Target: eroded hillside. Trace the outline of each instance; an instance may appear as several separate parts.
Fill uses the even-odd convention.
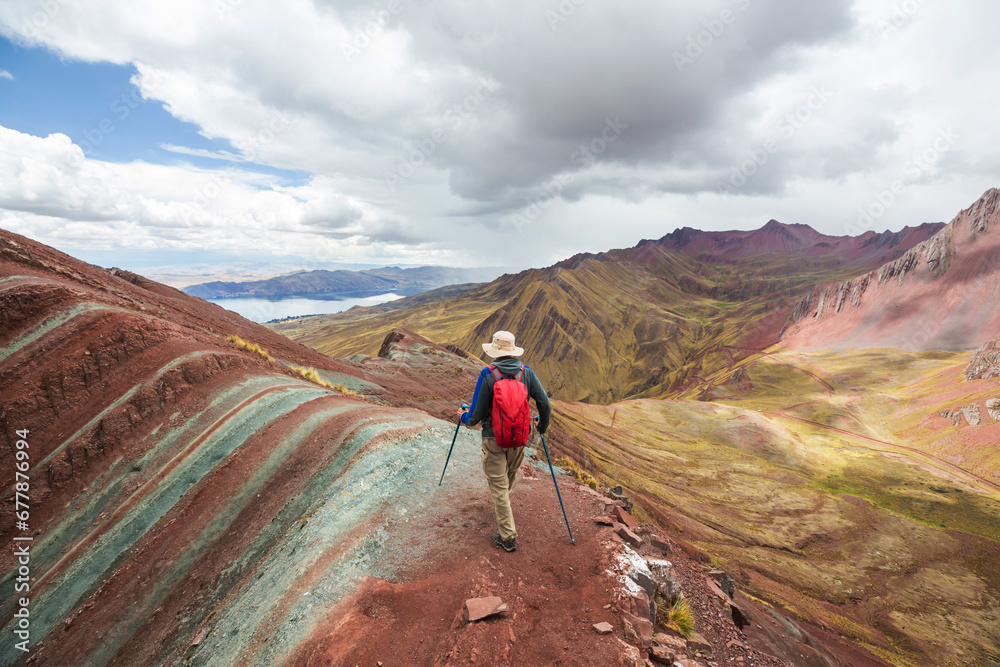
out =
[[[402,326],[438,342],[453,344],[473,352],[499,328],[513,331],[528,344],[525,360],[547,378],[547,388],[559,399],[603,403],[630,397],[661,397],[697,381],[705,369],[723,362],[722,346],[737,344],[757,346],[777,341],[777,332],[794,303],[803,298],[818,281],[849,278],[901,254],[939,228],[928,224],[882,242],[871,233],[859,238],[823,237],[810,229],[812,242],[789,254],[776,251],[792,232],[804,234],[800,229],[773,221],[757,232],[741,233],[743,252],[711,254],[702,244],[691,244],[699,251],[697,256],[678,249],[673,235],[657,241],[644,241],[634,248],[593,255],[578,255],[548,268],[504,276],[489,284],[457,296],[427,297],[271,325],[273,329],[333,357],[359,353],[373,354],[383,331]],[[840,258],[835,251],[842,246],[852,248],[850,261]]]

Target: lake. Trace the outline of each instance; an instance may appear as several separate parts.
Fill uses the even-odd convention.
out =
[[[209,299],[207,300],[255,322],[261,323],[292,316],[337,313],[355,306],[371,306],[395,300],[407,295],[408,289],[395,292],[373,294],[369,292],[350,292],[311,294],[307,296],[291,296],[266,298],[258,297],[242,297]]]

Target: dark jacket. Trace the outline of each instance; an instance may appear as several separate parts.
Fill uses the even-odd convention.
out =
[[[496,379],[487,366],[480,373],[471,407],[462,417],[463,423],[471,426],[483,422],[482,434],[484,438],[494,437],[491,423],[493,390]],[[537,377],[529,366],[525,365],[522,381],[527,387],[529,397],[534,398],[538,411],[539,419],[537,427],[539,433],[544,434],[548,427],[551,415],[551,408],[548,396]],[[504,377],[516,376],[521,364],[520,360],[514,357],[502,357],[493,361]]]

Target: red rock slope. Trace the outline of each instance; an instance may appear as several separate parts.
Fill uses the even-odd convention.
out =
[[[836,349],[886,347],[918,351],[934,349],[957,350],[974,349],[1000,332],[1000,189],[991,189],[932,238],[915,246],[899,258],[852,280],[818,286],[794,308],[791,318],[783,332],[783,346],[801,350],[832,348]]]

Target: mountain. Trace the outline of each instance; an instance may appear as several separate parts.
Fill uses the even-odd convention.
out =
[[[662,246],[694,255],[733,259],[768,253],[791,253],[809,257],[832,256],[849,264],[863,266],[876,266],[899,257],[911,247],[928,239],[944,227],[944,223],[924,223],[916,227],[905,227],[898,232],[866,232],[859,236],[830,236],[822,234],[804,224],[784,224],[772,219],[760,229],[743,232],[738,231],[710,232],[684,227],[669,234],[656,241]]]
[[[274,327],[329,354],[375,353],[387,327],[404,325],[431,339],[474,354],[497,327],[512,330],[526,349],[525,358],[556,398],[548,447],[569,459],[568,467],[604,485],[620,484],[653,523],[705,553],[712,563],[731,571],[753,597],[794,610],[796,618],[853,641],[889,664],[991,664],[1000,653],[1000,634],[993,619],[1000,610],[1000,531],[1000,390],[992,373],[996,360],[995,329],[970,327],[962,349],[815,347],[816,337],[847,337],[883,316],[843,324],[835,312],[814,319],[820,293],[835,305],[842,286],[906,265],[898,298],[921,286],[962,283],[946,274],[962,266],[956,276],[984,277],[964,282],[987,308],[962,308],[962,293],[947,295],[934,322],[947,328],[950,318],[992,317],[996,310],[986,288],[998,284],[990,274],[992,190],[947,227],[925,225],[899,234],[842,240],[836,253],[821,244],[837,245],[805,227],[769,224],[758,234],[737,232],[735,241],[709,244],[705,237],[676,248],[677,237],[642,242],[634,248],[574,256],[549,268],[507,275],[465,293],[299,320]],[[946,272],[935,277],[922,274],[929,259]],[[853,308],[848,289],[840,310]]]
[[[799,301],[820,281],[848,279],[878,265],[873,262],[900,254],[938,228],[929,224],[895,234],[837,238],[824,236],[804,225],[791,226],[772,221],[756,232],[697,233],[680,230],[657,241],[643,241],[633,248],[573,256],[546,269],[530,270],[503,277],[463,295],[413,306],[396,304],[277,324],[273,328],[330,356],[375,352],[382,331],[403,326],[439,342],[453,344],[473,352],[499,328],[514,331],[527,345],[526,361],[549,377],[549,389],[562,400],[604,403],[631,397],[662,397],[697,380],[704,370],[724,362],[724,346],[756,347],[776,341],[778,328],[790,305]],[[833,250],[850,247],[854,255],[849,262]],[[749,254],[748,238],[755,250],[771,250]],[[718,251],[714,254],[705,251],[710,245]],[[767,239],[783,239],[784,246]]]
[[[706,553],[645,523],[643,544],[627,548],[612,527],[592,521],[613,506],[610,498],[561,475],[559,499],[541,462],[529,456],[514,496],[519,525],[518,552],[506,555],[492,546],[493,508],[481,476],[478,433],[453,428],[455,406],[473,387],[479,368],[465,353],[399,329],[385,334],[376,357],[332,360],[213,305],[126,271],[91,266],[20,236],[0,231],[0,421],[6,449],[26,453],[1,459],[2,474],[13,481],[16,463],[24,463],[21,488],[8,487],[1,500],[13,517],[15,500],[30,507],[21,525],[0,525],[0,538],[15,547],[0,554],[2,586],[27,586],[0,601],[0,653],[5,664],[249,665],[406,664],[643,664],[648,643],[634,631],[651,611],[637,581],[686,595],[701,633],[690,642],[674,637],[658,648],[700,667],[709,654],[722,662],[884,665],[866,650],[801,618],[776,602],[764,605],[735,588],[713,593]],[[509,611],[482,624],[462,621],[464,599],[500,595]],[[609,621],[630,643],[600,635],[590,626]],[[570,545],[565,523],[550,519],[564,503],[576,542]],[[653,578],[644,558],[671,558]],[[736,610],[717,623],[719,594]],[[25,613],[31,630],[18,638]]]
[[[915,245],[897,258],[850,280],[819,285],[796,305],[783,332],[782,345],[796,349],[893,347],[908,350],[973,350],[1000,332],[1000,189],[991,189],[970,207],[962,211],[932,238]]]
[[[556,400],[548,449],[565,468],[604,493],[558,478],[576,545],[570,546],[544,459],[527,464],[514,492],[519,551],[505,555],[491,546],[492,510],[480,470],[478,434],[454,427],[456,405],[469,398],[481,365],[455,344],[440,344],[405,329],[381,329],[371,354],[331,359],[223,309],[126,271],[91,266],[27,239],[0,230],[0,431],[10,451],[28,451],[31,653],[18,654],[14,595],[0,600],[0,655],[14,664],[369,664],[645,664],[640,585],[657,584],[636,569],[647,558],[669,558],[664,590],[685,592],[704,640],[661,639],[658,647],[691,664],[901,665],[990,660],[1000,648],[993,618],[1000,608],[998,455],[974,442],[995,442],[996,422],[961,423],[973,406],[998,393],[995,379],[963,380],[972,352],[803,354],[791,350],[683,349],[684,341],[651,334],[645,360],[675,352],[702,365],[666,399],[633,399],[604,406]],[[706,262],[648,243],[463,291],[424,295],[404,310],[357,309],[354,313],[371,327],[386,313],[443,331],[547,298],[558,345],[574,340],[584,361],[603,359],[584,347],[605,342],[595,329],[614,320],[608,298],[635,303],[636,321],[658,317],[688,328],[693,345],[746,336],[742,322],[772,323],[786,312],[767,303],[774,286],[794,295],[839,268],[821,258],[755,258],[745,279],[736,264]],[[621,542],[622,529],[594,522],[615,505],[633,501],[643,543],[632,551]],[[462,622],[463,599],[499,595],[510,611],[482,624]],[[12,549],[0,553],[1,586],[13,586],[20,566]],[[0,531],[7,544],[29,532],[9,521]],[[592,631],[597,621],[608,621],[625,642]],[[726,579],[709,564],[733,575],[735,594],[715,590]],[[14,480],[15,456],[0,459],[0,474]],[[638,311],[640,297],[674,305]],[[750,306],[716,296],[747,293]],[[2,503],[13,514],[15,495],[9,486]],[[538,370],[547,387],[557,380]],[[448,474],[438,483],[449,450]]]
[[[210,282],[190,286],[183,289],[186,293],[206,299],[238,297],[272,297],[364,291],[385,292],[396,290],[423,290],[447,285],[472,282],[483,277],[492,277],[497,274],[489,269],[459,269],[443,267],[425,266],[412,268],[387,267],[360,271],[336,270],[323,270],[305,271],[261,280],[241,282]]]

